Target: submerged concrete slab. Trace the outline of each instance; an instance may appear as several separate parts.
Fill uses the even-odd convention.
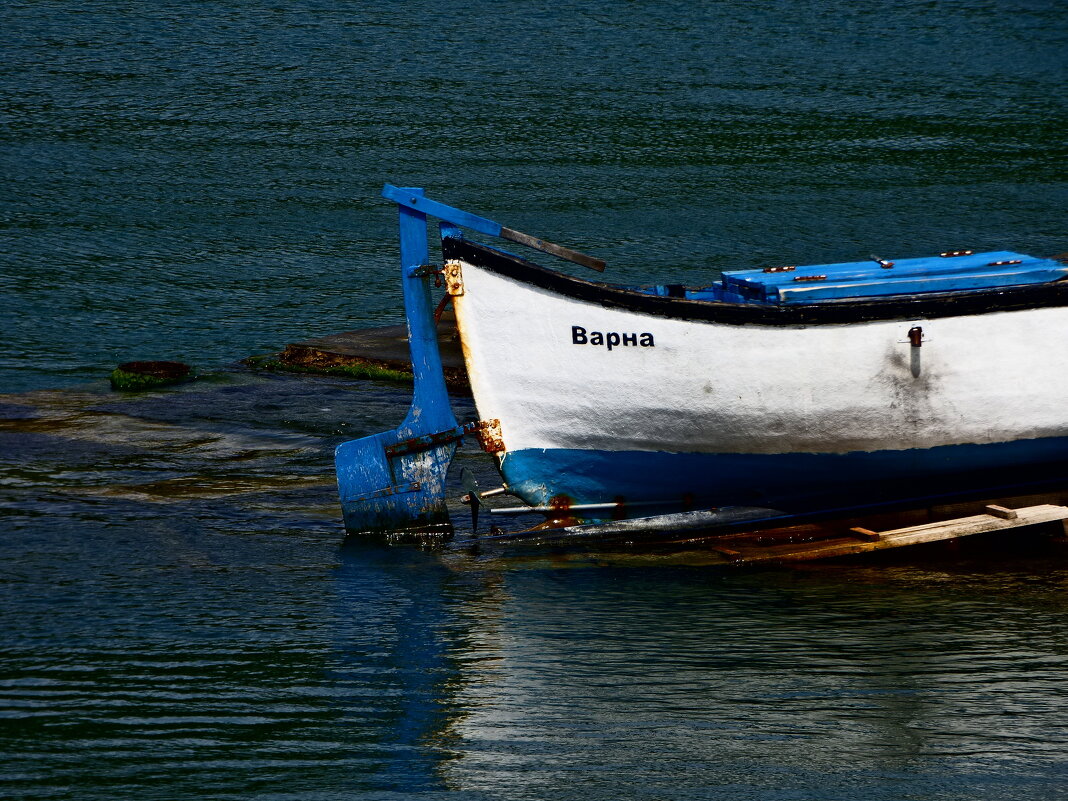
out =
[[[406,324],[348,331],[291,343],[276,357],[281,366],[310,371],[334,372],[346,369],[366,372],[368,377],[390,380],[411,380],[412,372]],[[441,316],[437,329],[439,346],[446,382],[450,389],[460,392],[469,392],[469,386],[454,315],[449,311]]]

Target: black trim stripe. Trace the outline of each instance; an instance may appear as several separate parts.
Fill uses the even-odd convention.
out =
[[[804,325],[837,324],[896,319],[928,319],[1063,306],[1068,305],[1068,281],[995,289],[932,293],[827,301],[816,304],[779,306],[690,300],[683,298],[657,296],[565,275],[487,246],[464,239],[444,238],[442,245],[444,258],[461,260],[503,276],[578,300],[660,317],[735,325]]]

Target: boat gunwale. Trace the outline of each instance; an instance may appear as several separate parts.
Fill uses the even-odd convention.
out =
[[[826,300],[810,304],[788,304],[778,305],[693,299],[656,295],[600,282],[590,281],[552,270],[492,247],[463,238],[443,237],[442,250],[445,260],[461,260],[499,275],[577,300],[649,315],[690,321],[736,325],[830,325],[901,319],[929,319],[1068,306],[1068,279],[1049,283],[978,289]]]

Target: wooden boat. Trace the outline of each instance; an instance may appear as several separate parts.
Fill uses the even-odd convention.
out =
[[[345,523],[352,532],[444,527],[443,476],[458,438],[474,431],[498,460],[505,490],[529,508],[568,522],[627,518],[692,510],[755,507],[793,514],[977,492],[998,492],[1068,477],[1068,264],[1011,252],[950,251],[931,257],[729,271],[709,286],[621,287],[575,278],[465,237],[459,226],[526,244],[599,269],[598,261],[427,199],[418,190],[387,187],[384,194],[400,206],[405,301],[416,371],[416,395],[409,418],[397,431],[340,446],[337,461]],[[429,279],[439,270],[452,301],[480,422],[461,427],[450,414],[433,341]],[[426,214],[442,218],[442,267],[427,267]]]

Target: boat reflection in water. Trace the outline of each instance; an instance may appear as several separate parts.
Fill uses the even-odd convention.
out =
[[[990,559],[902,562],[873,566],[823,565],[805,570],[715,574],[699,568],[659,567],[655,558],[572,568],[550,559],[500,559],[363,544],[354,537],[343,551],[337,579],[340,626],[335,679],[345,716],[368,725],[366,687],[373,684],[381,756],[371,785],[405,791],[453,791],[463,798],[573,797],[577,783],[586,799],[617,798],[621,788],[641,787],[648,795],[714,792],[722,798],[877,797],[890,790],[926,798],[1011,797],[1025,770],[1038,787],[1053,790],[1054,774],[1021,767],[1048,764],[1067,724],[1060,684],[1058,620],[1065,572],[1020,558],[1012,571]]]

